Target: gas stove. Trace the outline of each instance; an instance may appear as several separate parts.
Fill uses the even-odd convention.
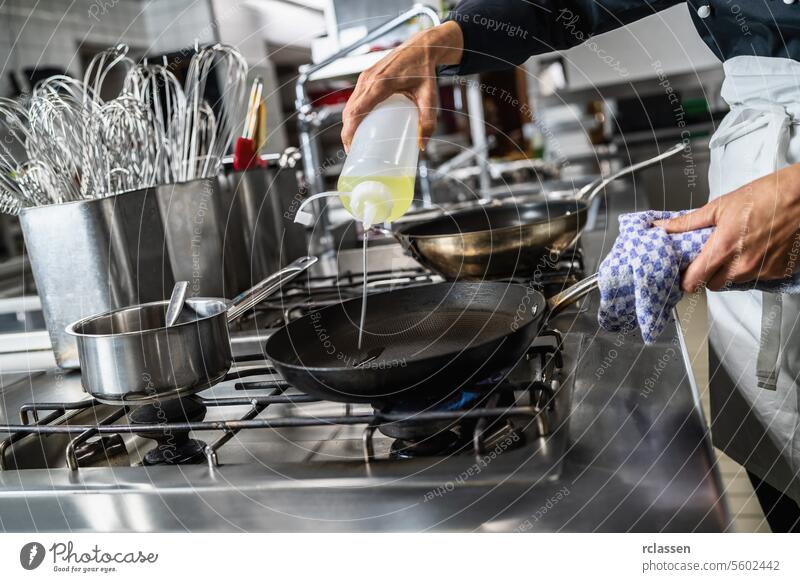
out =
[[[113,406],[93,400],[82,391],[79,373],[51,369],[5,380],[0,396],[0,515],[6,528],[46,530],[147,531],[244,529],[261,531],[404,530],[441,526],[470,530],[504,512],[510,499],[526,498],[512,507],[521,517],[501,520],[499,530],[513,530],[545,491],[556,486],[567,456],[576,365],[584,336],[544,330],[516,364],[456,393],[436,405],[375,408],[367,404],[344,404],[316,399],[288,384],[263,356],[263,344],[278,325],[320,307],[361,293],[362,274],[349,269],[312,272],[306,281],[289,286],[230,332],[235,363],[223,381],[189,398],[166,400],[143,406]],[[414,265],[392,265],[392,271],[373,270],[366,274],[371,292],[439,282],[440,278]],[[557,291],[581,274],[552,271],[546,275]],[[543,279],[508,281],[540,287]],[[24,513],[14,499],[26,498]]]
[[[312,311],[350,299],[361,298],[364,274],[354,260],[344,260],[339,256],[337,268],[331,273],[320,273],[315,268],[310,276],[300,278],[286,285],[280,294],[263,302],[238,324],[239,330],[267,329],[283,325]],[[528,286],[537,290],[549,297],[576,283],[585,276],[584,252],[579,244],[573,248],[565,250],[556,259],[545,256],[534,272],[516,274],[500,281]],[[415,260],[402,260],[396,269],[370,269],[367,274],[367,283],[369,294],[378,292],[442,282],[443,278],[422,267]],[[383,253],[383,262],[389,262],[386,257],[398,257],[385,247],[370,248],[370,254]]]
[[[350,447],[346,454],[337,456],[339,461],[359,458],[368,463],[381,459],[397,460],[473,453],[479,455],[504,439],[522,447],[527,440],[548,436],[560,417],[558,406],[562,366],[560,333],[548,330],[529,350],[525,358],[512,369],[503,370],[437,405],[423,408],[401,405],[378,410],[365,405],[332,404],[301,393],[283,381],[269,364],[255,355],[239,356],[232,371],[216,386],[191,397],[161,401],[142,406],[114,407],[86,397],[74,400],[28,402],[19,407],[20,422],[0,444],[0,470],[67,467],[74,472],[86,467],[171,465],[205,463],[217,467],[228,452],[224,445],[233,442],[246,451],[247,445],[265,431],[274,431],[291,448],[319,429],[337,428],[353,434],[360,431],[360,450]],[[274,461],[283,461],[287,451],[277,450]],[[43,459],[31,451],[45,452]]]
[[[399,404],[382,409],[325,402],[299,392],[280,377],[261,353],[264,341],[276,326],[343,299],[360,297],[364,274],[340,269],[333,273],[314,273],[285,287],[279,296],[264,302],[231,331],[236,364],[219,384],[192,397],[157,402],[142,406],[113,407],[72,391],[67,399],[39,399],[19,404],[19,423],[0,444],[0,471],[28,467],[45,468],[66,467],[75,472],[85,467],[118,466],[142,467],[204,463],[217,467],[233,448],[239,451],[232,456],[248,455],[248,445],[273,432],[266,440],[284,442],[283,450],[275,443],[268,444],[277,462],[294,455],[296,442],[309,441],[322,430],[348,435],[348,445],[333,457],[338,460],[391,461],[483,453],[499,442],[511,442],[514,449],[550,435],[553,426],[560,422],[558,404],[562,382],[562,338],[555,330],[544,331],[519,363],[449,397],[446,401],[423,407]],[[435,283],[442,279],[413,263],[400,269],[368,271],[367,282],[370,292]],[[581,277],[582,256],[577,250],[569,260],[551,264],[533,279],[511,279],[507,282],[532,285],[546,292],[555,293]],[[57,377],[57,381],[75,383],[75,375]]]
[[[81,387],[79,373],[59,371],[29,351],[21,355],[7,354],[0,379],[0,529],[14,531],[206,531],[508,531],[721,531],[728,527],[721,482],[713,469],[715,461],[683,350],[664,368],[664,353],[675,353],[680,337],[673,328],[657,346],[645,346],[634,336],[621,337],[597,332],[597,297],[592,295],[556,316],[549,324],[565,333],[543,333],[518,364],[430,409],[382,409],[316,400],[287,385],[263,358],[262,346],[276,326],[324,304],[360,294],[359,252],[320,261],[307,284],[290,287],[279,300],[264,305],[230,335],[237,364],[222,382],[187,401],[164,402],[148,409],[113,407],[88,400]],[[515,282],[536,286],[549,296],[583,275],[583,255],[588,273],[594,271],[614,233],[587,231],[583,236],[586,246],[567,273],[558,264]],[[368,285],[374,290],[437,282],[439,278],[419,268],[398,249],[375,247],[378,256],[368,264],[392,269],[368,272]],[[614,216],[634,209],[624,205],[610,209],[608,224],[615,225]],[[655,377],[655,385],[644,399],[640,387]],[[610,197],[611,206],[626,199]]]

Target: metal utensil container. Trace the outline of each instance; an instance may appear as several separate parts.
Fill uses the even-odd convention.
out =
[[[174,284],[170,260],[165,255],[164,230],[154,188],[147,188],[98,199],[24,209],[19,216],[33,273],[57,364],[63,368],[79,368],[76,339],[65,332],[66,325],[91,314],[116,309],[133,304],[160,300],[168,297]]]
[[[213,296],[230,298],[248,288],[250,283],[241,216],[228,192],[220,187],[220,181],[216,178],[203,178],[180,183],[161,185],[156,188],[158,204],[165,229],[165,237],[168,259],[176,279],[189,281],[188,297]]]
[[[305,229],[302,225],[294,223],[291,208],[298,203],[295,198],[299,189],[295,171],[290,168],[281,168],[277,160],[267,159],[269,166],[224,174],[219,179],[225,198],[230,200],[232,210],[239,215],[234,219],[240,221],[244,247],[244,261],[236,261],[236,267],[244,269],[242,273],[248,285],[272,273],[308,252]]]

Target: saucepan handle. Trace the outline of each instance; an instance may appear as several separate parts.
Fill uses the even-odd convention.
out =
[[[682,142],[676,144],[664,152],[656,156],[624,168],[608,176],[599,178],[581,188],[578,192],[577,197],[588,205],[604,187],[618,178],[655,164],[660,161],[670,157],[685,149],[686,145]]]
[[[588,294],[590,292],[598,287],[598,274],[593,274],[548,299],[548,304],[549,316],[557,315],[562,310]]]
[[[229,324],[236,320],[259,303],[274,293],[284,284],[294,279],[304,272],[318,261],[318,257],[306,256],[294,261],[275,273],[269,276],[253,287],[234,298],[226,316]]]

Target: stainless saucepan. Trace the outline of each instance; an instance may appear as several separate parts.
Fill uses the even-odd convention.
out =
[[[220,381],[229,371],[232,361],[228,325],[317,262],[316,257],[302,257],[230,301],[217,298],[188,298],[178,320],[173,326],[166,326],[166,312],[169,301],[160,301],[119,309],[82,319],[67,327],[67,332],[76,338],[84,390],[99,401],[110,404],[141,404],[193,394]]]

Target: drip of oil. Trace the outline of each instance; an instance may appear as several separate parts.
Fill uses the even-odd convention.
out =
[[[365,226],[363,237],[362,258],[362,299],[360,319],[358,338],[358,350],[361,350],[366,317],[367,299],[367,281],[368,277],[367,272],[367,254],[368,230]]]
[[[361,313],[358,337],[358,351],[362,348],[367,305],[367,259],[368,233],[371,226],[369,222],[377,218],[378,222],[393,222],[405,214],[413,202],[415,174],[403,176],[365,176],[361,177],[347,176],[340,176],[337,187],[342,205],[358,220],[363,221],[364,229],[362,260],[363,281]],[[369,182],[381,182],[391,194],[391,197],[381,196],[380,193],[366,194],[361,206],[354,208],[351,204],[351,193],[360,183]],[[364,211],[363,203],[371,204],[374,211],[370,216]]]

